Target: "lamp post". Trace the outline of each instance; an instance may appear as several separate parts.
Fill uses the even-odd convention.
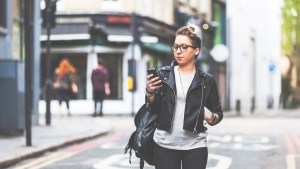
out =
[[[134,109],[134,106],[135,102],[134,93],[136,89],[136,68],[135,51],[135,46],[138,42],[138,38],[137,23],[137,18],[136,14],[133,13],[132,16],[131,29],[133,38],[131,46],[131,53],[132,57],[130,61],[129,59],[129,75],[131,79],[132,87],[130,91],[132,92],[132,110],[131,114],[133,117],[135,113]]]
[[[31,121],[32,109],[32,95],[33,91],[32,86],[32,65],[33,45],[33,4],[32,0],[25,0],[24,3],[24,14],[25,42],[25,103],[26,101],[25,108],[25,120],[26,140],[26,146],[32,146],[31,130],[31,126],[32,120]]]

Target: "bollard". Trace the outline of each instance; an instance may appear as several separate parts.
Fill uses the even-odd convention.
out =
[[[240,115],[241,107],[241,102],[238,98],[238,100],[236,100],[236,110],[238,117]]]

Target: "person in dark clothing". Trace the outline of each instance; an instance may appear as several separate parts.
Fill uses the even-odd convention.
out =
[[[71,94],[74,92],[75,93],[77,93],[78,89],[76,84],[74,81],[72,76],[76,73],[76,70],[70,62],[66,59],[62,59],[58,66],[55,70],[55,75],[54,80],[53,87],[56,91],[58,95],[59,105],[61,110],[62,102],[65,101],[69,117],[71,115],[70,113],[70,109],[69,102],[71,98]]]
[[[103,63],[102,59],[98,59],[98,66],[92,72],[91,78],[92,82],[93,90],[94,110],[95,110],[93,116],[96,117],[97,115],[97,104],[99,101],[100,105],[99,116],[103,116],[103,103],[105,96],[110,95],[109,72],[108,74],[108,71],[103,64]]]

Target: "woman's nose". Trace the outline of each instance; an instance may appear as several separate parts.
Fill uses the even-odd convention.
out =
[[[181,51],[182,53],[181,48],[177,48],[179,49],[175,52],[177,53],[181,53]]]

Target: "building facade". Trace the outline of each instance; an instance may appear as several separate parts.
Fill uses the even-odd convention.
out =
[[[264,1],[254,0],[243,0],[239,1],[227,0],[227,17],[228,37],[227,42],[230,49],[230,59],[228,60],[229,70],[228,80],[230,84],[229,90],[230,92],[230,105],[231,109],[237,109],[242,113],[255,113],[255,111],[263,111],[269,108],[278,108],[280,103],[281,84],[280,79],[281,79],[279,65],[281,53],[281,0],[268,0]],[[264,7],[268,5],[268,9]]]
[[[25,65],[24,61],[26,57],[24,51],[24,1],[20,0],[1,0],[0,5],[0,76],[0,131],[8,131],[17,129],[24,130],[25,98]],[[32,42],[34,46],[32,65],[32,88],[34,89],[32,92],[32,123],[37,125],[38,121],[39,92],[39,64],[40,52],[39,43],[40,29],[39,25],[33,25],[32,28],[34,31],[33,40]],[[32,13],[34,12],[33,21],[37,23],[40,19],[39,0],[33,0],[34,7]]]
[[[60,59],[64,57],[69,59],[75,66],[78,70],[77,77],[77,83],[79,87],[79,99],[70,102],[71,112],[82,113],[93,113],[92,89],[90,76],[92,70],[96,65],[97,59],[101,57],[104,61],[109,70],[112,92],[105,102],[104,108],[104,112],[116,114],[126,114],[134,112],[144,103],[144,93],[146,82],[146,69],[152,67],[159,67],[170,64],[173,57],[170,47],[174,40],[175,36],[175,32],[177,28],[189,22],[199,24],[202,17],[208,23],[211,18],[210,10],[207,10],[212,6],[206,1],[177,1],[169,0],[161,2],[157,0],[153,1],[139,0],[135,0],[93,1],[77,1],[75,5],[71,0],[57,1],[57,7],[56,26],[52,31],[51,39],[52,45],[51,50],[52,54],[51,58],[52,72],[57,65]],[[41,39],[42,44],[41,67],[43,68],[45,64],[45,31],[43,29]],[[51,106],[54,113],[58,111],[58,104],[54,96]],[[45,112],[43,99],[40,103],[40,113]],[[134,80],[133,91],[130,88],[128,84],[133,76]],[[41,79],[43,79],[45,71],[41,70],[42,74]],[[206,12],[199,12],[202,10]]]

